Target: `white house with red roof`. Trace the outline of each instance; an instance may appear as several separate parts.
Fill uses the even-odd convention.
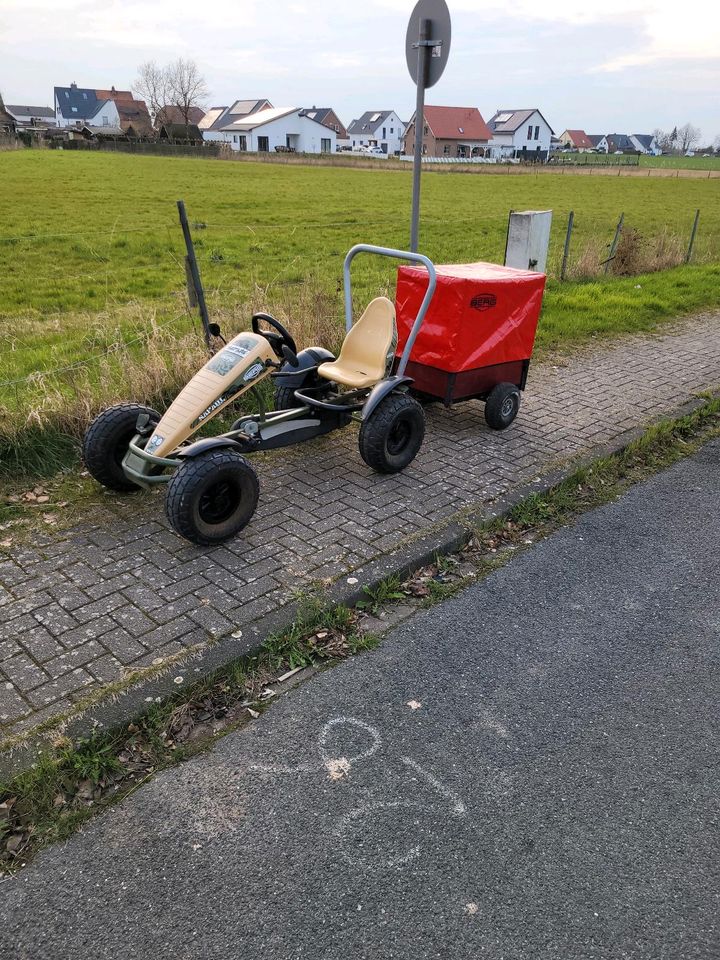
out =
[[[584,130],[574,129],[567,129],[559,135],[559,140],[563,147],[580,152],[590,152],[596,148]]]

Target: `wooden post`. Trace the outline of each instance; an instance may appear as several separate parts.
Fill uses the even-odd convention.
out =
[[[605,274],[609,273],[610,264],[616,254],[616,250],[622,229],[624,220],[624,211],[621,215],[617,225],[615,233],[610,249],[609,255],[605,263]]]
[[[211,333],[208,313],[193,244],[186,212],[184,202],[180,199],[177,204],[182,229],[185,241],[187,253],[186,264],[186,276],[189,271],[195,293],[195,297],[203,327],[204,337],[207,347],[211,350]],[[192,296],[190,300],[192,306]]]
[[[569,214],[567,229],[564,247],[560,276],[561,281],[565,279],[566,270],[574,221],[574,211],[571,210]]]
[[[694,220],[687,252],[685,259],[686,264],[690,262],[692,254],[699,221],[700,212],[697,208]]]

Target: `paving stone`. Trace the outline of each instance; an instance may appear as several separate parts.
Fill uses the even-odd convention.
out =
[[[48,660],[61,655],[65,651],[65,647],[42,626],[37,625],[23,634],[18,638],[22,646],[36,662],[41,664]]]
[[[11,682],[0,681],[0,728],[3,728],[31,712],[31,707],[14,687]]]
[[[91,661],[106,655],[106,649],[98,642],[93,640],[72,650],[67,651],[60,656],[45,663],[43,667],[52,679],[56,679],[69,671],[85,665]]]
[[[93,683],[93,679],[84,669],[78,669],[65,674],[59,678],[36,688],[28,693],[27,698],[33,706],[38,708],[46,706],[62,698],[66,698],[72,693]]]
[[[127,601],[112,612],[112,618],[120,627],[127,631],[135,637],[139,637],[155,628],[157,623],[136,607]]]
[[[21,652],[2,663],[2,671],[7,679],[21,692],[25,693],[47,682],[49,678],[47,673],[26,654]]]
[[[87,665],[87,669],[94,679],[102,683],[111,683],[122,678],[126,669],[123,665],[110,654],[106,655],[98,659]]]
[[[102,646],[117,658],[122,664],[127,665],[145,655],[147,648],[137,640],[129,636],[125,630],[120,627],[102,636]]]

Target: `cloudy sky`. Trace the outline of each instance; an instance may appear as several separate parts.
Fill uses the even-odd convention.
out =
[[[277,106],[333,106],[346,124],[365,110],[394,108],[406,120],[414,108],[414,89],[405,65],[404,44],[406,25],[415,0],[203,0],[0,0],[0,89],[8,103],[52,104],[52,86],[71,83],[94,88],[131,87],[140,63],[151,58],[161,63],[181,55],[196,59],[208,81],[211,104],[223,105],[239,98],[266,97]],[[720,3],[710,0],[448,0],[453,20],[452,52],[444,76],[428,94],[428,103],[477,106],[486,119],[498,108],[539,106],[556,132],[577,127],[591,133],[642,132],[693,122],[710,141],[720,134]]]

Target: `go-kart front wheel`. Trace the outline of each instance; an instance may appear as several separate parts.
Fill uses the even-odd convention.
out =
[[[83,460],[92,477],[109,489],[122,492],[137,491],[139,486],[127,478],[122,467],[122,462],[128,450],[129,444],[136,432],[136,424],[140,414],[147,414],[154,425],[160,421],[160,414],[153,409],[139,404],[123,403],[109,408],[101,412],[93,421],[85,434],[82,453]]]
[[[414,399],[406,394],[394,393],[384,398],[367,419],[362,422],[359,435],[359,447],[362,458],[369,466],[381,473],[392,473],[400,471],[410,464],[417,454],[423,442],[425,429],[425,416],[421,405]]]
[[[166,514],[174,530],[189,541],[199,545],[213,545],[231,538],[246,526],[254,514],[259,499],[259,483],[254,469],[246,459],[233,450],[222,448],[211,450],[194,458],[186,460],[179,466],[169,482],[166,499]]]

